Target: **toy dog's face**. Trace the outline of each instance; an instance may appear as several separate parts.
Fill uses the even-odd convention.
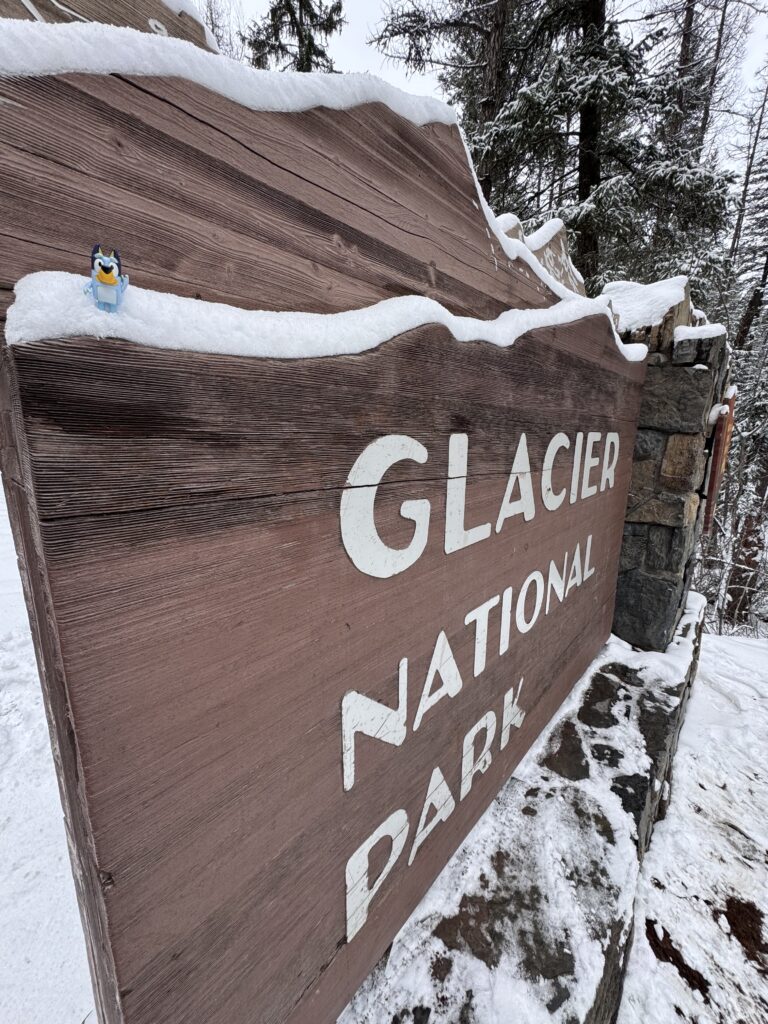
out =
[[[108,255],[102,251],[100,246],[94,248],[92,255],[92,270],[96,280],[101,284],[117,286],[120,274],[120,258],[118,253],[113,249]]]

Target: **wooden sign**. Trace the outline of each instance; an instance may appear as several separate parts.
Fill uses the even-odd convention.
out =
[[[192,0],[131,0],[110,0],[103,2],[96,0],[39,0],[0,0],[0,18],[8,18],[32,20],[47,24],[72,24],[94,22],[130,27],[144,32],[184,39],[202,48],[216,49],[212,39],[206,30]]]
[[[708,536],[711,531],[719,493],[726,469],[734,425],[736,392],[735,388],[729,388],[724,404],[720,406],[720,414],[717,420],[705,487],[706,501],[702,531],[704,537]]]
[[[643,366],[624,359],[604,314],[524,333],[511,348],[457,340],[439,324],[407,331],[364,354],[295,360],[162,349],[117,339],[53,338],[2,349],[2,468],[37,647],[101,1020],[110,1024],[330,1024],[335,1018],[609,635]],[[4,224],[0,255],[0,295],[32,269],[85,270],[93,241],[120,245],[131,283],[250,308],[342,311],[408,292],[437,298],[452,311],[489,320],[507,307],[549,307],[555,297],[527,266],[494,250],[456,127],[412,124],[383,106],[259,115],[185,82],[78,76],[2,82],[8,144],[0,152]]]

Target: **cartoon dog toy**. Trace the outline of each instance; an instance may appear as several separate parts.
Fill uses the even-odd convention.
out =
[[[94,245],[91,254],[91,281],[84,288],[85,293],[91,292],[98,309],[103,311],[114,312],[118,310],[129,283],[129,277],[121,274],[121,260],[117,250],[112,250],[109,254],[105,254],[100,245]]]

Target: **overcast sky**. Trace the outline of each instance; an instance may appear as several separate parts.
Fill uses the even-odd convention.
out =
[[[439,94],[439,87],[435,75],[407,75],[400,65],[385,60],[375,47],[366,45],[366,41],[381,18],[384,5],[382,0],[344,0],[344,12],[347,23],[342,32],[331,39],[328,49],[339,71],[367,71],[411,92],[423,94]],[[754,83],[756,73],[768,54],[768,16],[761,16],[756,22],[750,39],[743,72],[745,83],[748,87]],[[248,20],[264,13],[269,8],[269,0],[239,0]]]
[[[401,66],[385,60],[375,47],[366,45],[366,41],[382,17],[383,0],[344,0],[344,14],[347,23],[341,33],[332,37],[329,43],[329,51],[339,71],[370,72],[410,92],[433,95],[440,93],[436,77],[432,75],[407,75]],[[239,0],[247,18],[257,17],[268,9],[270,0]]]

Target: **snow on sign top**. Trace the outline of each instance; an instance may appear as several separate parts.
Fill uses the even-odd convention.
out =
[[[191,0],[162,0],[163,4],[175,14],[188,16],[201,25],[204,31],[207,44],[214,53],[220,53],[217,41],[210,29],[206,24],[199,10]]]
[[[684,300],[688,281],[687,277],[683,275],[646,285],[631,281],[616,281],[605,285],[602,295],[610,301],[614,311],[619,317],[618,329],[621,333],[659,324],[669,309]]]
[[[266,358],[302,358],[357,354],[369,350],[405,332],[433,323],[446,326],[457,341],[485,341],[500,347],[509,347],[523,334],[537,328],[571,323],[589,315],[602,314],[612,323],[607,307],[595,301],[579,297],[559,302],[548,308],[506,311],[493,321],[454,315],[437,301],[418,295],[391,298],[362,309],[328,314],[297,312],[248,311],[225,304],[192,299],[130,286],[119,313],[100,312],[83,292],[84,277],[60,272],[41,272],[25,276],[15,285],[15,301],[7,313],[6,337],[10,344],[74,336],[116,337],[154,347]],[[623,344],[617,337],[617,346],[628,361],[642,361],[647,351],[645,344]],[[42,293],[47,302],[38,301]]]
[[[334,109],[343,109],[367,103],[381,102],[397,114],[420,126],[428,123],[456,124],[456,114],[450,106],[434,98],[411,95],[371,75],[359,73],[339,75],[259,71],[217,54],[208,53],[185,40],[140,32],[130,28],[91,23],[47,24],[0,18],[0,77],[30,77],[71,73],[149,75],[185,78],[253,110],[283,112],[294,112],[322,106]],[[181,5],[177,2],[167,4],[174,10]]]

